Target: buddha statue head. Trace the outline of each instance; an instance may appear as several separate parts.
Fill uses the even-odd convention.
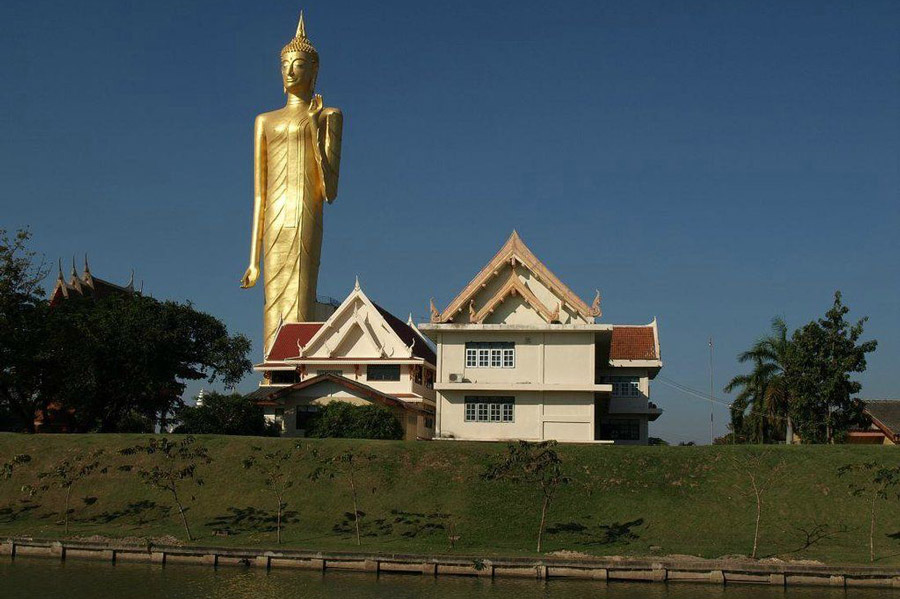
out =
[[[295,37],[285,45],[281,52],[281,70],[285,92],[303,98],[310,98],[314,90],[318,71],[319,61],[318,53],[306,35],[304,20],[301,12],[300,18]]]

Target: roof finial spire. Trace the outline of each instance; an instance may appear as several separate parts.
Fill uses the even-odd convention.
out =
[[[58,278],[60,281],[64,281],[64,277],[61,264],[61,258],[59,258],[58,261]]]
[[[89,276],[90,272],[88,258],[88,254],[89,253],[85,252],[84,259],[84,274]]]
[[[134,269],[132,269],[131,272],[130,279],[126,287],[129,291],[134,291]]]
[[[72,262],[72,266],[71,275],[73,278],[77,278],[76,261],[75,256],[73,253]]]
[[[356,275],[355,280],[354,292],[355,291],[359,291],[360,289],[360,284],[358,275]]]

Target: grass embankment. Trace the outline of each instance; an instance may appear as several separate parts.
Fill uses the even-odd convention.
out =
[[[573,482],[560,489],[550,509],[544,551],[570,550],[589,554],[638,556],[680,554],[714,557],[751,553],[756,508],[748,477],[740,464],[749,453],[767,452],[758,474],[765,477],[773,466],[784,461],[783,476],[764,496],[759,556],[847,563],[868,563],[869,502],[848,493],[848,480],[837,476],[840,465],[878,459],[892,466],[900,463],[900,455],[890,448],[857,446],[743,447],[625,447],[561,445],[558,449]],[[451,553],[491,555],[532,555],[541,508],[538,488],[480,479],[489,462],[506,452],[503,444],[449,442],[416,442],[308,441],[324,457],[352,447],[376,455],[378,459],[365,463],[357,481],[362,522],[362,551],[449,553],[448,527],[459,537]],[[0,434],[0,463],[25,452],[33,461],[16,469],[11,480],[0,480],[0,536],[62,537],[63,491],[54,488],[29,500],[21,488],[38,482],[37,474],[80,452],[105,448],[109,473],[90,477],[73,490],[69,537],[185,537],[169,496],[144,486],[136,473],[119,470],[117,466],[149,460],[148,456],[120,456],[117,451],[145,439],[146,435],[29,436]],[[200,436],[197,440],[209,449],[212,463],[199,467],[204,486],[184,485],[195,544],[234,546],[275,546],[273,495],[265,489],[259,473],[241,466],[253,446],[288,447],[296,441],[282,439]],[[348,483],[342,478],[307,480],[316,463],[310,458],[294,464],[295,485],[288,491],[283,548],[356,551]],[[875,539],[879,565],[900,564],[900,500],[879,501]],[[231,530],[230,536],[213,535],[218,528]]]

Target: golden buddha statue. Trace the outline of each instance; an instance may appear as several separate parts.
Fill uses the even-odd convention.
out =
[[[323,204],[336,198],[341,152],[342,112],[335,108],[323,108],[322,97],[314,92],[319,63],[318,53],[307,37],[302,12],[296,35],[281,51],[281,71],[287,102],[286,107],[257,116],[254,127],[254,203],[250,263],[241,281],[242,288],[252,288],[258,280],[260,257],[263,261],[265,306],[264,311],[264,352],[270,348],[281,322],[299,322],[313,320],[316,303],[316,293],[323,229]]]

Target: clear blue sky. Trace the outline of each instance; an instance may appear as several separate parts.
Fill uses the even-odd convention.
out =
[[[0,7],[2,72],[0,95],[0,173],[3,183],[1,228],[32,227],[36,246],[49,260],[89,252],[96,275],[124,283],[132,267],[154,297],[191,301],[252,338],[259,357],[262,291],[237,288],[247,261],[252,190],[251,134],[254,115],[283,105],[277,54],[292,36],[300,7],[321,57],[319,91],[346,114],[340,197],[327,210],[319,292],[343,298],[357,273],[370,296],[398,315],[426,319],[428,298],[445,305],[516,228],[551,269],[588,301],[597,286],[604,295],[604,322],[643,323],[659,317],[665,377],[701,390],[708,389],[708,336],[714,337],[716,390],[741,369],[734,359],[780,313],[796,326],[824,313],[838,287],[856,316],[870,315],[867,333],[880,341],[863,380],[863,397],[900,397],[900,191],[900,2],[807,2],[315,2],[60,2],[8,0]],[[652,398],[667,411],[650,431],[671,441],[708,439],[709,405],[657,382]],[[716,433],[724,432],[726,409],[716,409]]]

